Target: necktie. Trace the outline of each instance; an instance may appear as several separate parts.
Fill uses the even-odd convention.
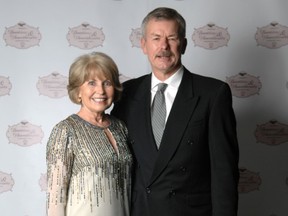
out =
[[[167,87],[167,84],[163,83],[159,83],[158,85],[158,89],[155,95],[154,100],[152,104],[151,113],[151,120],[154,137],[158,148],[159,148],[163,133],[165,127],[166,109],[164,92]]]

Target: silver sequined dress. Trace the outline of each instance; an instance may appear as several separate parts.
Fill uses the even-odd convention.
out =
[[[73,114],[56,125],[53,129],[49,138],[47,146],[47,177],[48,181],[47,198],[47,216],[129,216],[131,183],[131,175],[132,157],[128,148],[127,141],[127,129],[121,121],[109,116],[111,123],[107,129],[110,131],[117,144],[118,151],[115,151],[104,131],[104,129],[93,125],[80,118],[77,114]]]

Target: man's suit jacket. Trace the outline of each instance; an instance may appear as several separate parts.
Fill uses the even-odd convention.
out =
[[[135,158],[135,166],[133,180],[132,203],[132,216],[236,216],[238,199],[237,185],[239,176],[238,169],[238,147],[236,131],[236,122],[232,106],[232,98],[229,86],[225,83],[215,79],[192,74],[184,67],[184,74],[168,118],[159,150],[157,150],[152,131],[150,111],[151,101],[151,74],[127,81],[123,84],[124,88],[122,99],[115,104],[111,113],[125,122],[128,128],[131,148]]]

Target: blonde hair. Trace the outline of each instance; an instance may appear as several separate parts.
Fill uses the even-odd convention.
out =
[[[69,78],[67,87],[68,93],[70,99],[73,103],[80,104],[81,102],[78,97],[79,91],[80,86],[92,76],[96,74],[101,76],[102,75],[106,78],[110,80],[115,91],[114,96],[114,102],[120,99],[122,91],[122,86],[119,79],[119,73],[117,65],[111,57],[103,53],[99,52],[93,52],[93,53],[81,55],[74,61],[70,67],[69,72]]]

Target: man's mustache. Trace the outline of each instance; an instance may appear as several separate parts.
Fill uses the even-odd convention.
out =
[[[172,52],[168,51],[162,51],[158,53],[157,52],[156,57],[168,57],[172,56]]]

